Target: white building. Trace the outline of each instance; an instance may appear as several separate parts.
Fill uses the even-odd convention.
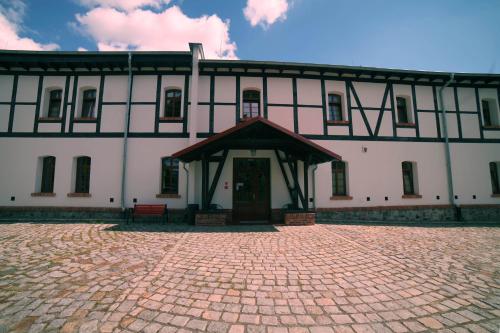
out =
[[[308,64],[230,60],[204,60],[201,44],[190,44],[191,52],[131,52],[101,52],[58,52],[0,51],[0,216],[49,214],[56,216],[114,213],[138,203],[167,203],[172,219],[181,218],[188,204],[199,204],[203,209],[217,208],[227,214],[229,222],[278,221],[284,208],[317,210],[319,219],[451,220],[459,206],[465,219],[500,219],[500,117],[499,112],[500,74],[460,74]],[[445,113],[441,112],[440,95],[443,101]],[[447,146],[451,158],[447,164]]]

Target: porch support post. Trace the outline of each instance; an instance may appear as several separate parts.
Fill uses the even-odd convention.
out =
[[[205,154],[203,154],[202,159],[202,210],[208,210],[208,185],[209,169],[208,160]]]
[[[308,175],[309,163],[309,156],[308,156],[304,159],[303,166],[303,170],[304,178],[303,182],[304,190],[304,196],[303,207],[304,211],[308,212],[309,202],[309,198],[308,183],[309,179]]]

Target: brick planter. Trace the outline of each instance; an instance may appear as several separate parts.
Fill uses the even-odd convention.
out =
[[[310,225],[314,225],[316,221],[316,213],[310,212],[289,212],[284,214],[284,221],[285,225],[299,226]]]
[[[198,226],[222,226],[226,225],[226,220],[227,214],[223,212],[218,213],[212,212],[214,213],[197,213],[195,217],[195,224]]]

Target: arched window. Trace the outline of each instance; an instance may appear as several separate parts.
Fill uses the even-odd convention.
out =
[[[83,91],[82,103],[81,116],[83,118],[91,118],[95,117],[94,110],[95,112],[96,98],[96,89],[88,89]]]
[[[337,94],[329,94],[328,96],[328,100],[329,120],[332,121],[341,121],[343,120],[342,107],[342,100],[341,95]]]
[[[182,96],[181,90],[177,89],[170,89],[165,91],[165,104],[164,117],[180,117],[181,115],[181,94]]]
[[[245,90],[243,93],[243,118],[250,118],[259,116],[260,112],[260,92],[256,90]]]
[[[62,90],[60,89],[54,89],[49,92],[49,102],[48,106],[47,117],[52,118],[58,118],[60,114],[61,103],[62,99]]]
[[[409,117],[407,103],[407,99],[404,97],[396,97],[397,110],[398,120],[399,123],[409,123]]]
[[[53,156],[46,156],[41,159],[42,163],[42,168],[40,188],[40,193],[53,193],[54,187],[54,182],[55,166],[56,158]]]
[[[90,178],[91,164],[91,158],[87,156],[81,156],[76,159],[76,168],[75,189],[75,193],[89,193]]]
[[[178,180],[179,172],[179,160],[168,157],[162,158],[161,186],[161,194],[178,194],[178,186],[179,178]]]
[[[332,196],[347,196],[347,186],[346,167],[346,163],[342,161],[332,161]]]

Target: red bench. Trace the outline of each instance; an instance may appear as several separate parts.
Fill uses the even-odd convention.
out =
[[[129,217],[131,214],[132,218],[132,222],[135,222],[135,217],[140,216],[156,216],[160,217],[165,216],[165,221],[167,224],[168,220],[168,216],[167,205],[163,204],[151,205],[140,204],[136,204],[131,210]],[[129,219],[127,217],[127,224]]]

